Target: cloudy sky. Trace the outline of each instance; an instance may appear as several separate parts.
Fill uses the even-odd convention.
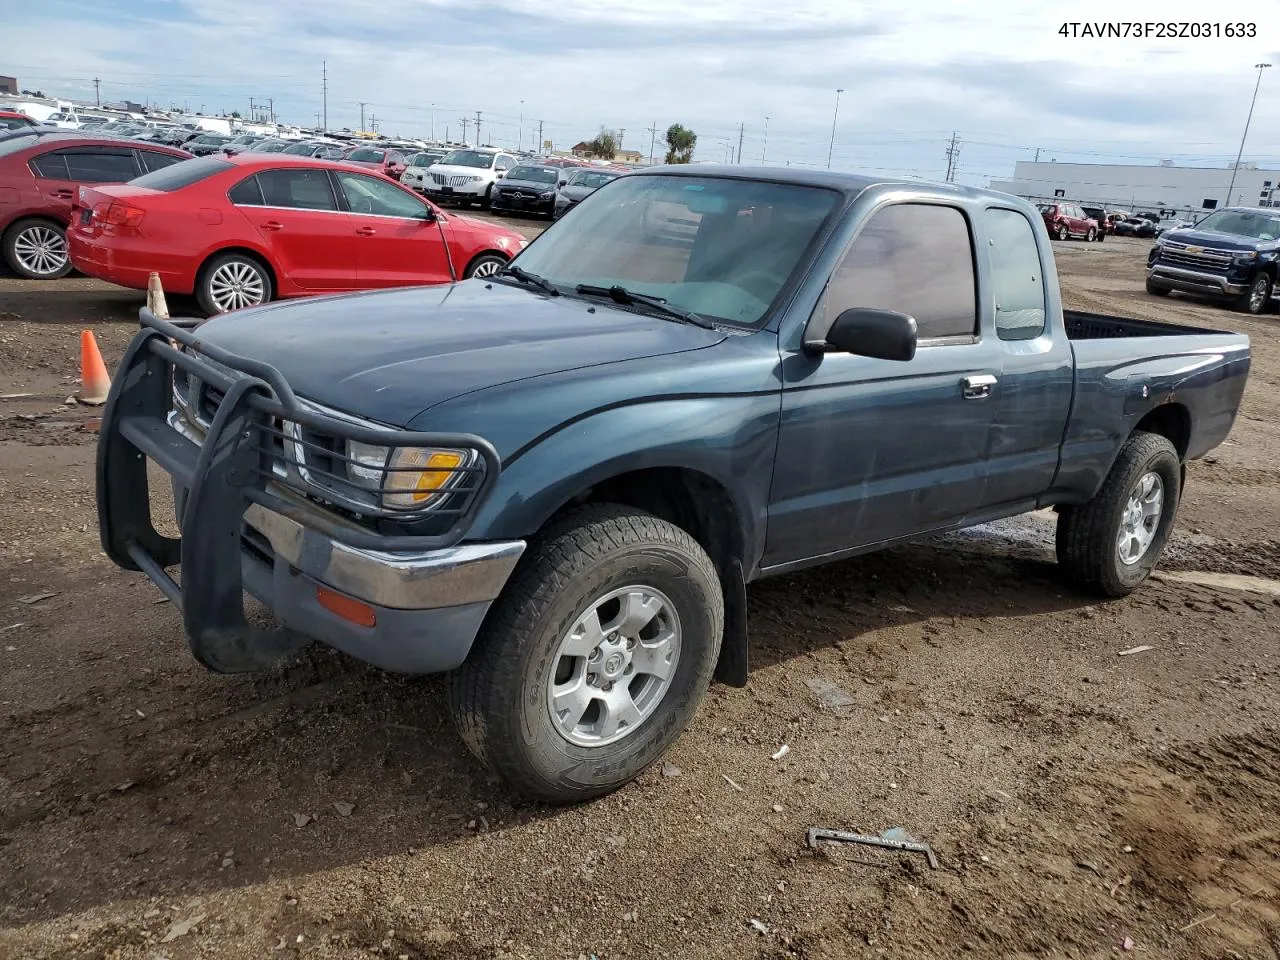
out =
[[[276,114],[285,121],[313,125],[321,108],[321,62],[327,62],[331,127],[358,127],[361,100],[385,133],[460,137],[460,117],[481,111],[484,139],[499,145],[532,144],[540,119],[544,137],[565,148],[605,127],[625,129],[624,146],[649,152],[651,128],[682,122],[699,133],[697,159],[724,160],[744,125],[742,161],[826,166],[837,90],[841,88],[832,167],[937,178],[946,170],[945,144],[954,129],[960,139],[959,180],[976,184],[1008,176],[1017,159],[1136,162],[1227,163],[1234,159],[1260,60],[1278,64],[1264,76],[1245,156],[1263,165],[1280,166],[1280,1],[1213,5],[1179,0],[989,0],[983,7],[947,0],[291,0],[44,0],[40,3],[7,3],[0,34],[0,72],[16,75],[24,87],[91,99],[96,76],[104,99],[131,99],[247,113],[250,98],[273,98]],[[1060,36],[1063,22],[1098,22],[1122,16],[1129,21],[1253,22],[1256,36],[1242,39],[1086,39]]]

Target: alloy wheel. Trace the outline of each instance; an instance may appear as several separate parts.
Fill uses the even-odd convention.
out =
[[[633,734],[657,707],[667,693],[678,666],[681,649],[681,625],[673,602],[664,594],[650,586],[634,585],[616,589],[591,602],[564,636],[552,660],[553,666],[547,685],[547,704],[555,730],[570,744],[594,748],[615,742]]]
[[[1163,510],[1164,486],[1159,474],[1153,471],[1144,474],[1131,492],[1122,515],[1117,540],[1117,548],[1121,562],[1128,566],[1135,564],[1146,555],[1155,538]]]
[[[265,301],[266,287],[260,272],[252,265],[242,260],[231,260],[222,264],[215,269],[209,280],[210,300],[223,312],[260,304]]]
[[[54,276],[64,269],[67,263],[67,253],[65,237],[56,228],[43,224],[34,224],[20,231],[14,242],[14,256],[23,269],[38,277]]]

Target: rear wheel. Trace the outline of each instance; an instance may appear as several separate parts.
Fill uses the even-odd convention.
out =
[[[1110,597],[1126,596],[1144,581],[1158,562],[1175,520],[1181,492],[1181,466],[1177,451],[1168,439],[1155,433],[1137,432],[1127,441],[1098,493],[1087,503],[1060,508],[1056,542],[1058,560],[1070,578],[1085,590]]]
[[[1062,241],[1065,241],[1069,239],[1069,231],[1067,226],[1064,224],[1059,226],[1057,233],[1057,238]]]
[[[724,608],[718,573],[702,547],[685,531],[661,519],[625,507],[604,505],[585,508],[566,517],[534,544],[491,611],[467,661],[449,677],[449,707],[461,735],[474,754],[525,796],[553,804],[580,801],[615,791],[657,761],[688,724],[707,690],[717,660],[724,624]]]
[[[1096,228],[1090,227],[1087,233],[1086,238],[1087,242],[1094,242],[1098,235]]]
[[[10,268],[21,277],[37,280],[54,279],[65,276],[73,269],[67,253],[65,233],[63,226],[53,221],[40,218],[28,218],[15,222],[5,231],[2,243],[4,259]]]
[[[1241,311],[1255,315],[1263,313],[1268,307],[1273,287],[1272,279],[1267,274],[1259,272],[1251,281],[1248,289],[1237,302],[1237,306]]]
[[[196,293],[199,304],[207,314],[213,315],[265,303],[271,300],[274,292],[271,277],[261,263],[249,255],[240,253],[229,253],[216,256],[205,265],[199,276]]]

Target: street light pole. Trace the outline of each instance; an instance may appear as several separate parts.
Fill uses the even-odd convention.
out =
[[[833,114],[833,121],[827,168],[831,167],[832,156],[834,145],[834,141],[840,96],[843,92],[843,88],[837,88],[836,93],[835,107]]]
[[[1234,166],[1226,198],[1226,206],[1231,206],[1231,198],[1243,151],[1252,115],[1258,94],[1263,70],[1271,66],[1271,63],[1259,63],[1254,65],[1258,71],[1258,75],[1253,96],[1247,117],[1236,162]]]
[[[518,138],[518,152],[522,151],[523,141],[523,108],[524,100],[520,99],[520,116]]]
[[[765,115],[764,120],[764,128],[762,152],[761,165],[765,165],[765,160],[767,153],[767,132],[769,117]]]

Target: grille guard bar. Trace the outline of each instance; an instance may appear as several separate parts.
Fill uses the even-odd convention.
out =
[[[182,610],[188,642],[195,658],[219,673],[256,669],[295,645],[279,633],[250,625],[244,617],[241,538],[244,512],[251,502],[282,513],[330,538],[357,548],[394,552],[445,548],[458,542],[497,481],[501,463],[493,446],[475,435],[430,433],[358,424],[303,407],[281,372],[268,363],[236,355],[203,340],[195,323],[168,321],[142,308],[139,327],[120,364],[104,407],[97,450],[96,489],[101,544],[109,558],[124,569],[142,571]],[[384,446],[449,447],[474,451],[484,469],[477,487],[445,533],[431,535],[382,533],[300,505],[270,489],[271,455],[257,440],[271,416],[283,416],[343,438]],[[173,429],[166,420],[172,407],[172,368],[177,366],[224,391],[224,396],[200,446]],[[160,534],[152,523],[146,460],[154,460],[187,491],[179,539]],[[180,563],[182,568],[181,586],[165,570]],[[232,371],[231,376],[204,360],[203,356]],[[197,353],[175,349],[175,342]]]

